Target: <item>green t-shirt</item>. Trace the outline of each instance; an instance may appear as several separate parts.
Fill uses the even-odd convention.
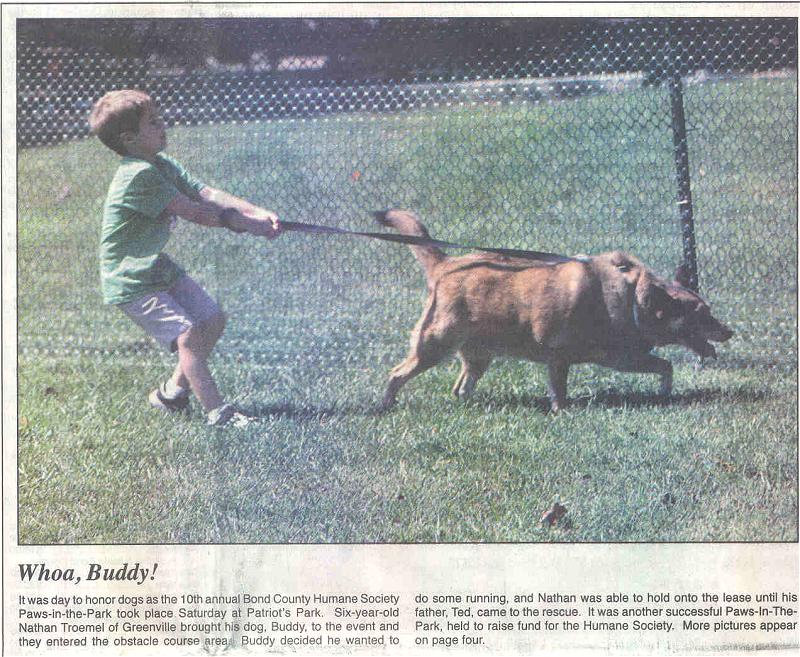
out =
[[[104,303],[117,304],[128,302],[149,293],[167,289],[185,272],[162,252],[169,238],[172,218],[165,213],[166,206],[180,193],[194,199],[199,199],[199,192],[205,185],[195,179],[176,161],[166,155],[157,155],[154,163],[134,158],[124,157],[110,185],[105,203],[100,248],[101,285]]]

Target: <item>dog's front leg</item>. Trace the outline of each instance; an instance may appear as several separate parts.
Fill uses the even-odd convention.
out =
[[[670,361],[654,357],[652,358],[659,363],[658,365],[659,371],[657,372],[661,378],[659,389],[659,395],[666,400],[671,395],[673,382],[673,367]]]
[[[567,388],[568,372],[570,363],[559,356],[553,356],[547,362],[549,380],[548,378],[549,395],[551,403],[551,412],[557,412],[566,407],[567,401]]]
[[[649,353],[624,353],[600,363],[603,365],[624,372],[659,374],[660,378],[659,397],[668,398],[672,391],[673,377],[673,367],[670,361],[660,358]]]

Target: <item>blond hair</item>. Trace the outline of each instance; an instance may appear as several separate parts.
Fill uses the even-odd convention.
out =
[[[96,135],[103,144],[121,155],[127,154],[121,139],[122,133],[128,132],[138,133],[141,118],[145,111],[153,107],[154,103],[152,99],[147,93],[138,90],[125,89],[108,92],[95,103],[89,117],[89,124],[92,134]]]

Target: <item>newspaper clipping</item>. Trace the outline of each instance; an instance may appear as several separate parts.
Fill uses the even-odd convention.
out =
[[[2,5],[3,655],[26,655],[371,654],[799,654],[797,355],[797,4],[618,4],[6,4]]]

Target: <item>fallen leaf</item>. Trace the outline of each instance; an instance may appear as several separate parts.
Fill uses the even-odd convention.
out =
[[[556,502],[541,518],[540,522],[548,526],[552,526],[560,520],[567,514],[567,508]]]
[[[718,459],[717,464],[723,471],[728,472],[732,472],[736,470],[736,465],[731,463],[720,459]]]

